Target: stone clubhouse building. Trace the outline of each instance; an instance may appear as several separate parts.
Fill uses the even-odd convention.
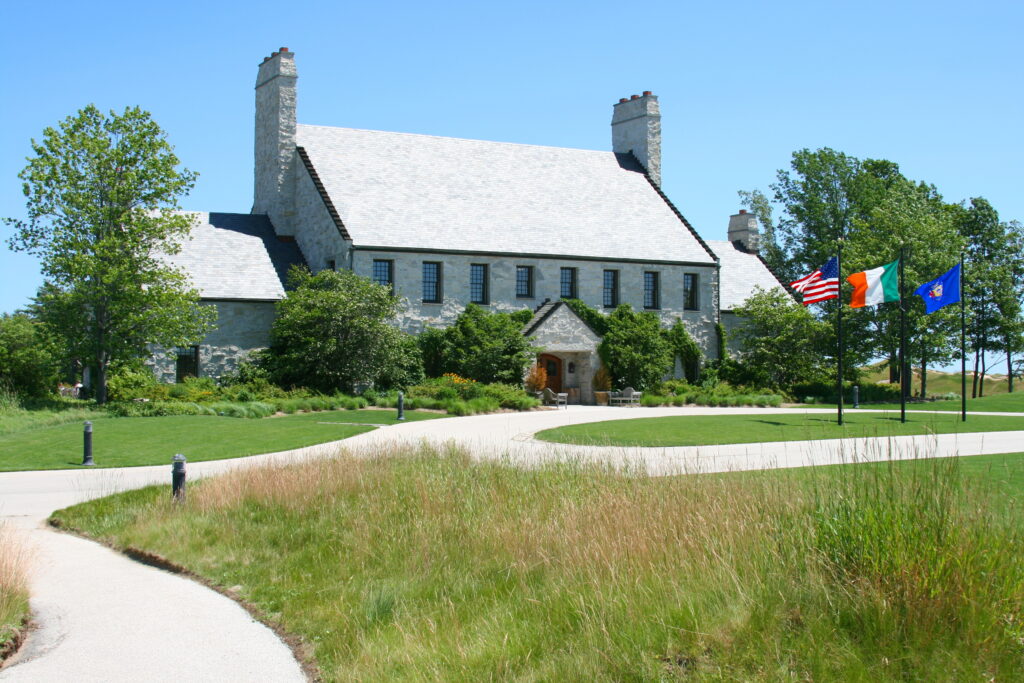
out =
[[[190,275],[205,304],[218,308],[217,328],[196,346],[178,349],[175,356],[154,356],[154,371],[167,382],[186,375],[217,376],[234,368],[248,353],[268,345],[275,302],[286,296],[284,281],[289,266],[302,263],[312,270],[346,269],[392,287],[406,306],[396,324],[409,333],[449,324],[472,302],[494,311],[535,310],[534,319],[523,329],[542,349],[551,388],[569,393],[573,401],[593,403],[591,380],[599,365],[596,349],[601,339],[560,300],[575,297],[598,309],[610,310],[622,303],[657,314],[667,327],[680,318],[706,354],[715,357],[717,323],[734,327],[732,311],[758,287],[781,286],[757,254],[757,222],[744,211],[729,218],[729,241],[704,241],[661,189],[661,119],[657,97],[649,92],[622,99],[613,107],[611,151],[595,151],[297,124],[297,73],[293,52],[283,47],[260,63],[256,83],[254,203],[250,214],[202,213],[180,253],[167,259]]]

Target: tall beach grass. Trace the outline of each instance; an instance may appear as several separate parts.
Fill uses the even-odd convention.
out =
[[[499,462],[476,462],[465,450],[418,448],[234,472],[193,486],[186,505],[171,505],[166,488],[150,488],[58,512],[60,522],[114,543],[154,551],[238,593],[311,646],[326,680],[871,680],[1011,680],[1024,670],[1024,558],[1020,498],[963,475],[956,459],[766,472],[652,478],[645,474],[577,463],[554,463],[526,469]]]
[[[30,556],[26,545],[16,531],[7,524],[0,522],[0,661],[12,654],[18,642],[19,636],[27,620],[29,611],[29,596],[28,583]]]

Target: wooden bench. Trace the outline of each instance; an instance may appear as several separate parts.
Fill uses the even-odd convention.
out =
[[[631,387],[627,387],[621,392],[611,392],[608,403],[612,406],[621,406],[640,405],[640,399],[643,392],[636,391]]]

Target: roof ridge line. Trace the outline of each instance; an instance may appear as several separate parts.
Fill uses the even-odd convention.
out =
[[[478,138],[468,138],[421,133],[414,133],[398,131],[389,131],[338,126],[333,126],[314,124],[296,124],[304,127],[326,129],[377,133],[444,140],[449,140],[465,142],[478,142],[490,144],[565,150],[576,152],[584,152],[596,154],[615,154],[607,150],[597,150],[586,148],[568,147],[530,143],[489,140]]]

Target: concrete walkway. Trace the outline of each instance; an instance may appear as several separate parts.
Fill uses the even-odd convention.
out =
[[[288,647],[231,600],[192,581],[141,565],[98,545],[46,528],[45,519],[55,509],[121,491],[170,481],[170,465],[157,467],[0,473],[0,519],[23,529],[36,554],[32,606],[38,626],[18,655],[0,673],[1,681],[205,681],[303,681],[304,676]],[[614,408],[571,406],[566,410],[511,413],[408,423],[374,430],[343,441],[275,454],[188,464],[189,480],[244,467],[330,456],[342,449],[365,455],[396,444],[455,443],[466,447],[478,458],[502,458],[524,466],[555,459],[607,462],[640,469],[656,475],[786,467],[920,457],[986,454],[1024,451],[1024,431],[895,438],[766,443],[670,448],[631,448],[558,445],[536,441],[532,435],[546,428],[606,420],[678,415],[771,414],[797,412],[793,409],[706,408]],[[834,413],[834,409],[807,409],[806,413]]]

